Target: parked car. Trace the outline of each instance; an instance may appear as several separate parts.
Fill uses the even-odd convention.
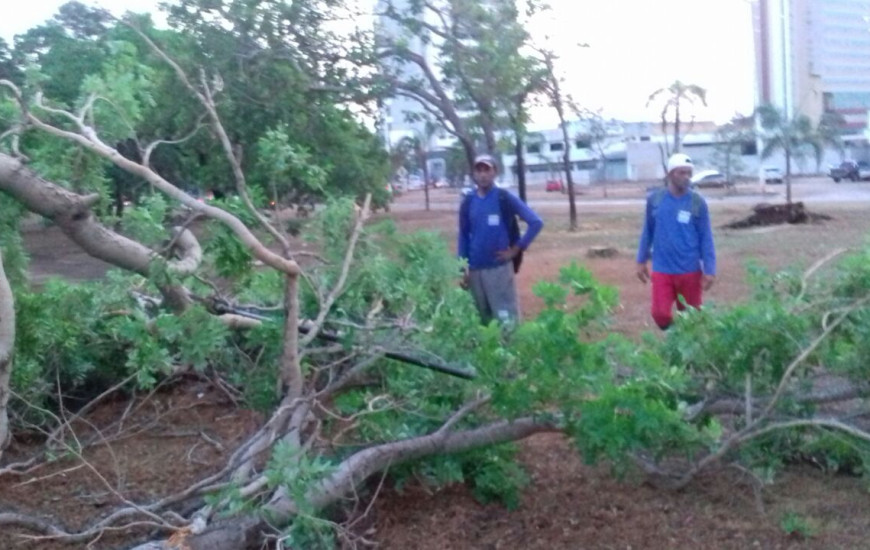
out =
[[[729,187],[733,186],[733,182],[728,181],[723,174],[715,170],[703,170],[705,171],[700,171],[691,178],[690,182],[693,187],[701,188],[712,187]]]
[[[406,186],[407,190],[414,190],[423,189],[424,185],[424,181],[423,178],[417,175],[412,175],[408,177]]]
[[[765,183],[783,183],[784,179],[784,176],[781,170],[777,167],[764,167],[764,179]]]
[[[563,182],[557,178],[552,180],[547,180],[545,188],[547,192],[563,192],[565,191]]]
[[[870,163],[862,161],[858,162],[854,161],[844,161],[839,166],[831,168],[828,175],[833,179],[836,184],[842,180],[847,179],[853,182],[866,179],[870,179]]]

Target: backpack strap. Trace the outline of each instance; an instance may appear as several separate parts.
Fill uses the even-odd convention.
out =
[[[700,194],[694,191],[695,190],[690,190],[691,196],[691,213],[693,218],[697,219],[700,217],[703,203],[703,199]]]
[[[499,197],[500,214],[506,225],[510,245],[516,244],[520,238],[518,221],[507,191],[498,187]]]
[[[700,217],[703,204],[703,197],[698,193],[693,190],[689,191],[691,198],[691,214],[694,219],[698,219]],[[662,202],[668,192],[667,188],[660,188],[650,193],[648,200],[653,209],[653,216],[655,215],[655,211]]]
[[[506,225],[508,234],[509,242],[511,246],[517,244],[520,239],[520,230],[516,212],[513,207],[510,196],[508,191],[502,188],[497,188],[499,193],[499,197],[500,215]],[[520,250],[513,259],[514,272],[517,273],[523,260],[523,250]]]

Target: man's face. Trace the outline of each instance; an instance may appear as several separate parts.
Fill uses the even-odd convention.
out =
[[[669,175],[670,182],[674,184],[677,187],[684,190],[688,188],[693,172],[692,167],[678,167],[671,171]]]
[[[494,182],[496,173],[493,167],[486,163],[477,163],[473,169],[473,177],[479,187],[485,190],[492,186]]]

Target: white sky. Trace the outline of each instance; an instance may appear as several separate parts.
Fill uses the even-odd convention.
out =
[[[554,11],[549,19],[540,21],[531,29],[535,40],[540,43],[547,41],[562,56],[556,69],[565,76],[567,91],[582,105],[594,109],[603,108],[605,115],[628,121],[658,120],[658,109],[645,106],[647,97],[656,89],[666,87],[676,80],[699,85],[708,90],[708,109],[699,109],[694,115],[700,120],[727,121],[735,112],[750,113],[754,102],[754,62],[750,3],[746,0],[548,0]],[[11,44],[13,35],[24,32],[52,17],[65,0],[25,0],[5,11],[0,19],[0,36]],[[85,4],[103,7],[119,15],[126,11],[157,13],[158,0],[82,0]],[[534,126],[552,126],[556,118],[550,109],[535,109]],[[579,48],[577,43],[588,43],[590,48]]]

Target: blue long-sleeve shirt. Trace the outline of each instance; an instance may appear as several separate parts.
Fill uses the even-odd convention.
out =
[[[507,262],[498,261],[496,253],[510,248],[507,220],[502,219],[499,195],[501,191],[494,185],[483,198],[476,191],[471,195],[467,218],[460,213],[457,252],[459,257],[467,259],[470,269],[485,269],[499,266]],[[527,229],[516,244],[522,251],[528,247],[543,227],[543,220],[513,193],[505,192],[510,204],[510,209],[528,225]]]
[[[699,195],[700,203],[696,216],[693,212],[692,192],[688,192],[677,198],[667,190],[658,205],[653,205],[652,194],[647,197],[645,221],[637,252],[637,263],[644,263],[649,260],[651,251],[653,271],[669,274],[683,274],[701,270],[708,275],[716,275],[716,258],[708,207],[705,201]]]

